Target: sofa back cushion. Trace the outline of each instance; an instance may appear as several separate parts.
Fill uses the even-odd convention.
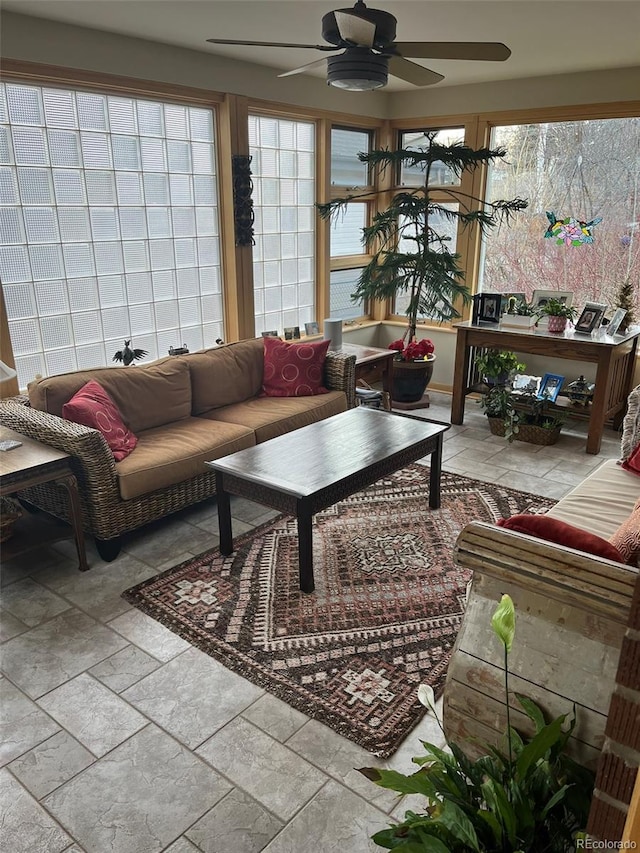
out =
[[[238,403],[256,397],[261,390],[263,375],[263,346],[262,339],[250,339],[179,357],[183,361],[187,364],[191,375],[193,415],[199,415],[216,408]]]
[[[191,416],[191,387],[189,370],[181,358],[171,357],[146,366],[115,367],[78,371],[45,378],[29,384],[29,399],[32,407],[61,417],[63,407],[89,380],[96,380],[114,401],[125,424],[135,433]]]

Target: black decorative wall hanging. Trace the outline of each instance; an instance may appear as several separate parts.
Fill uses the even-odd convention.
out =
[[[248,155],[232,155],[234,211],[235,233],[235,242],[236,246],[254,245],[254,214],[252,197],[253,183],[252,185],[250,164],[252,158]]]

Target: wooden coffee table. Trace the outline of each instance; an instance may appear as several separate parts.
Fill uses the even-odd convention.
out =
[[[230,494],[242,496],[297,518],[300,588],[308,594],[314,591],[312,536],[313,515],[384,477],[429,454],[431,458],[429,481],[429,505],[433,510],[440,507],[440,484],[443,435],[450,425],[363,407],[358,407],[206,464],[215,470],[221,554],[228,555],[233,552]]]

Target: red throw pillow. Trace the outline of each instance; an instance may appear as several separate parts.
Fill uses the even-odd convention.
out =
[[[308,396],[329,393],[322,384],[325,360],[330,341],[324,340],[315,342],[290,344],[273,337],[264,337],[264,367],[262,396],[285,397]]]
[[[105,438],[111,450],[116,461],[120,461],[130,454],[137,444],[137,438],[123,422],[119,411],[115,403],[100,384],[94,380],[90,380],[62,407],[62,415],[67,420],[99,430]]]
[[[604,539],[560,520],[543,515],[519,514],[507,519],[501,519],[497,522],[499,526],[571,548],[583,551],[594,556],[598,556],[618,562],[624,562],[621,554],[615,547]]]
[[[640,443],[639,443],[628,458],[622,462],[622,468],[629,471],[640,475]]]

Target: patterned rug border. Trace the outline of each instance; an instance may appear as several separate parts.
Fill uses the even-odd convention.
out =
[[[204,636],[201,629],[191,626],[186,618],[163,612],[160,603],[143,594],[150,586],[179,573],[188,567],[192,569],[206,565],[213,559],[220,559],[218,547],[214,546],[169,568],[121,593],[124,599],[196,648],[210,656],[232,671],[310,717],[321,722],[343,736],[381,758],[386,758],[393,754],[408,735],[420,722],[425,712],[416,700],[416,716],[408,725],[405,721],[398,735],[381,748],[365,737],[354,735],[353,726],[341,715],[319,705],[312,695],[304,698],[299,685],[291,686],[287,683],[286,670],[283,675],[273,670],[265,674],[251,657],[215,634]],[[524,502],[535,506],[533,512],[544,513],[556,503],[554,499],[506,486],[448,472],[442,472],[442,499],[446,499],[447,489],[453,493],[472,493],[480,488],[504,490],[507,494],[514,493]],[[280,514],[251,530],[234,537],[234,554],[281,524],[288,516]],[[431,680],[446,671],[453,649],[453,644],[447,655],[429,673]],[[429,467],[414,462],[403,471],[412,470],[428,479]],[[442,694],[445,685],[443,680],[435,690],[436,699]],[[501,513],[497,505],[492,501],[495,514],[500,517]],[[430,617],[435,621],[453,617]],[[377,483],[362,491],[375,490]],[[464,616],[461,612],[457,621],[459,626]],[[424,512],[431,512],[426,503]],[[429,489],[425,486],[425,500]]]

